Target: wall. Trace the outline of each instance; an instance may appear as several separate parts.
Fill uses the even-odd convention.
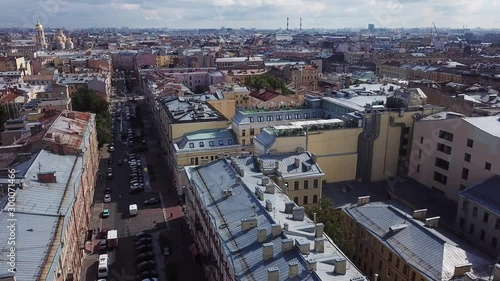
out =
[[[305,180],[301,175],[301,178],[294,178],[280,179],[276,181],[276,184],[280,186],[285,191],[285,185],[287,185],[286,195],[293,201],[298,205],[303,205],[319,203],[321,199],[322,192],[322,176],[305,178]],[[307,181],[308,189],[305,188],[305,182]],[[317,187],[314,187],[315,179],[317,182]],[[314,202],[314,196],[316,196],[316,202]],[[294,188],[297,186],[297,189]]]
[[[212,100],[206,101],[210,104],[218,111],[223,115],[229,120],[233,118],[236,110],[236,102],[235,100],[231,100],[225,99],[227,100]]]

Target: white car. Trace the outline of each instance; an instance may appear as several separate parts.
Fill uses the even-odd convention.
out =
[[[107,203],[111,202],[111,195],[109,194],[105,194],[104,198],[104,202]]]
[[[115,150],[113,146],[110,146],[109,149],[110,152],[114,152],[114,150]]]

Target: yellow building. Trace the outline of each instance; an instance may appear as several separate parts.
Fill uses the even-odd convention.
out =
[[[307,91],[314,91],[318,90],[319,71],[316,66],[312,65],[306,65],[304,66],[295,66],[291,67],[289,74],[291,83],[293,87],[297,89],[301,87],[305,87]]]
[[[156,58],[156,66],[159,67],[168,67],[170,63],[170,56],[166,55],[158,55]]]
[[[413,211],[413,215],[408,215],[401,210],[391,205],[383,203],[369,203],[369,196],[359,197],[357,203],[343,209],[345,220],[348,230],[345,238],[355,241],[355,255],[351,259],[364,274],[379,281],[416,281],[439,280],[489,280],[493,261],[485,255],[464,243],[459,242],[457,237],[448,237],[437,231],[439,217],[426,218],[427,209]]]

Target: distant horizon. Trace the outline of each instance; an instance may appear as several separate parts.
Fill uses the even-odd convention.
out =
[[[370,24],[374,24],[376,28],[394,29],[399,28],[432,28],[434,22],[437,28],[461,29],[467,25],[472,30],[481,25],[482,29],[500,29],[500,19],[497,14],[497,0],[447,0],[438,2],[431,0],[351,0],[347,1],[313,0],[195,0],[174,1],[154,0],[110,0],[105,2],[100,0],[4,0],[0,14],[0,27],[11,28],[32,28],[38,19],[45,26],[57,29],[61,28],[68,29],[115,28],[128,27],[134,29],[161,28],[167,27],[171,29],[218,29],[222,26],[235,29],[250,29],[267,30],[286,29],[288,16],[290,29],[298,29],[302,18],[302,30],[317,29],[331,30],[346,29],[365,29]]]

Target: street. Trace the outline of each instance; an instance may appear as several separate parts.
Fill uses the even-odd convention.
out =
[[[142,170],[144,175],[144,192],[129,194],[129,176],[131,172],[129,165],[124,161],[132,149],[121,138],[121,130],[125,131],[131,126],[121,110],[121,122],[114,118],[114,152],[109,152],[106,144],[101,151],[101,157],[99,171],[100,176],[96,188],[90,229],[114,229],[118,230],[118,248],[108,252],[110,261],[108,281],[144,280],[138,278],[136,270],[134,235],[140,232],[151,233],[153,250],[156,266],[155,271],[158,275],[159,280],[205,280],[200,266],[195,263],[189,248],[192,243],[188,233],[184,233],[184,229],[188,229],[183,217],[182,207],[178,205],[178,199],[165,163],[156,140],[154,126],[143,100],[136,102],[128,102],[132,107],[140,105],[144,124],[144,138],[148,151],[143,153],[135,153],[141,161]],[[97,248],[98,240],[94,239],[94,251],[85,258],[82,273],[82,280],[93,281],[97,280]],[[161,198],[161,204],[145,206],[142,202],[151,198]],[[130,217],[128,208],[132,204],[137,204],[139,212],[136,216]],[[111,202],[104,203],[105,187],[111,188]],[[171,248],[171,254],[163,257],[163,249],[167,244]],[[155,175],[150,176],[144,167],[153,167]],[[104,209],[108,209],[110,215],[106,218],[101,218],[101,214]],[[108,167],[112,169],[113,179],[106,179]],[[122,165],[117,164],[122,159]],[[125,102],[121,101],[123,107]]]

